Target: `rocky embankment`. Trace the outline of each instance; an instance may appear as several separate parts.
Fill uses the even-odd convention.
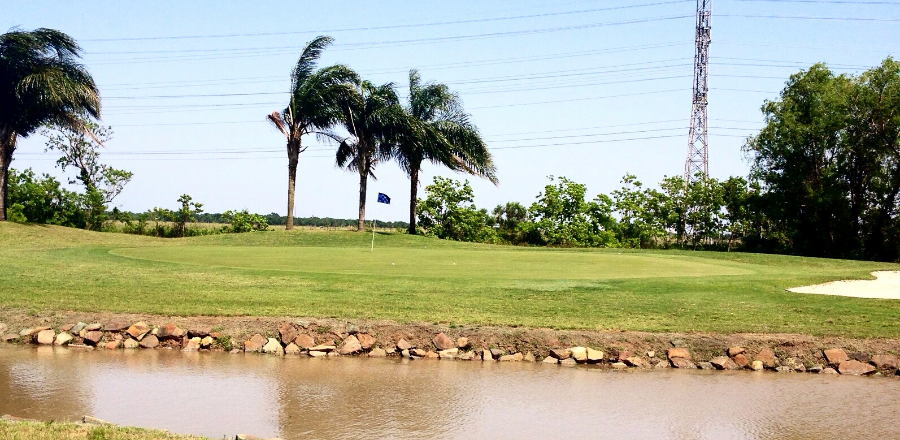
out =
[[[822,338],[800,335],[724,335],[570,331],[474,327],[442,328],[434,324],[404,325],[394,323],[351,323],[333,320],[293,320],[265,318],[195,318],[201,325],[181,317],[181,325],[171,322],[154,325],[144,320],[133,321],[124,317],[114,317],[104,322],[71,322],[54,326],[50,318],[41,318],[47,325],[34,326],[11,332],[8,325],[0,323],[0,339],[5,342],[91,349],[176,349],[184,351],[220,350],[235,353],[259,353],[280,356],[308,356],[313,358],[343,356],[394,357],[428,360],[531,362],[569,366],[583,364],[612,369],[648,369],[671,368],[717,370],[742,370],[858,375],[898,375],[900,341]],[[221,324],[212,327],[204,326],[212,321]]]

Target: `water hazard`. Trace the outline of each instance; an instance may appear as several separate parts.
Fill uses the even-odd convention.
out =
[[[99,351],[42,347],[38,348],[0,348],[0,413],[44,420],[73,420],[87,414],[122,425],[152,427],[219,438],[241,432],[267,437],[298,438],[562,438],[753,439],[899,438],[900,378],[862,378],[793,373],[670,371],[616,371],[522,363],[489,363],[458,361],[413,361],[349,358],[323,359],[216,353],[186,353],[165,350]]]

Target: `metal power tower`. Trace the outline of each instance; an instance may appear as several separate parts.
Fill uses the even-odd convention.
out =
[[[688,185],[695,179],[697,173],[702,173],[702,178],[706,178],[708,171],[708,128],[707,119],[708,77],[710,36],[711,8],[712,0],[697,0],[694,68],[693,99],[688,148],[685,166],[685,181]]]

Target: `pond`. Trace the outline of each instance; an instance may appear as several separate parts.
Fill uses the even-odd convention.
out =
[[[386,359],[281,357],[247,354],[193,353],[165,350],[88,350],[47,347],[5,347],[0,350],[0,413],[42,420],[75,420],[87,414],[121,425],[148,427],[220,438],[238,433],[285,438],[598,438],[719,439],[899,438],[900,379],[893,377],[862,378],[798,373],[685,371],[679,370],[628,371],[523,363],[496,363]]]

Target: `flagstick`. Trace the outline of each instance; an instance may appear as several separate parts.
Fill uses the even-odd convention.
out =
[[[371,251],[369,252],[374,252],[374,248],[375,232],[375,226],[376,224],[374,218],[373,221],[373,231],[372,240]]]

